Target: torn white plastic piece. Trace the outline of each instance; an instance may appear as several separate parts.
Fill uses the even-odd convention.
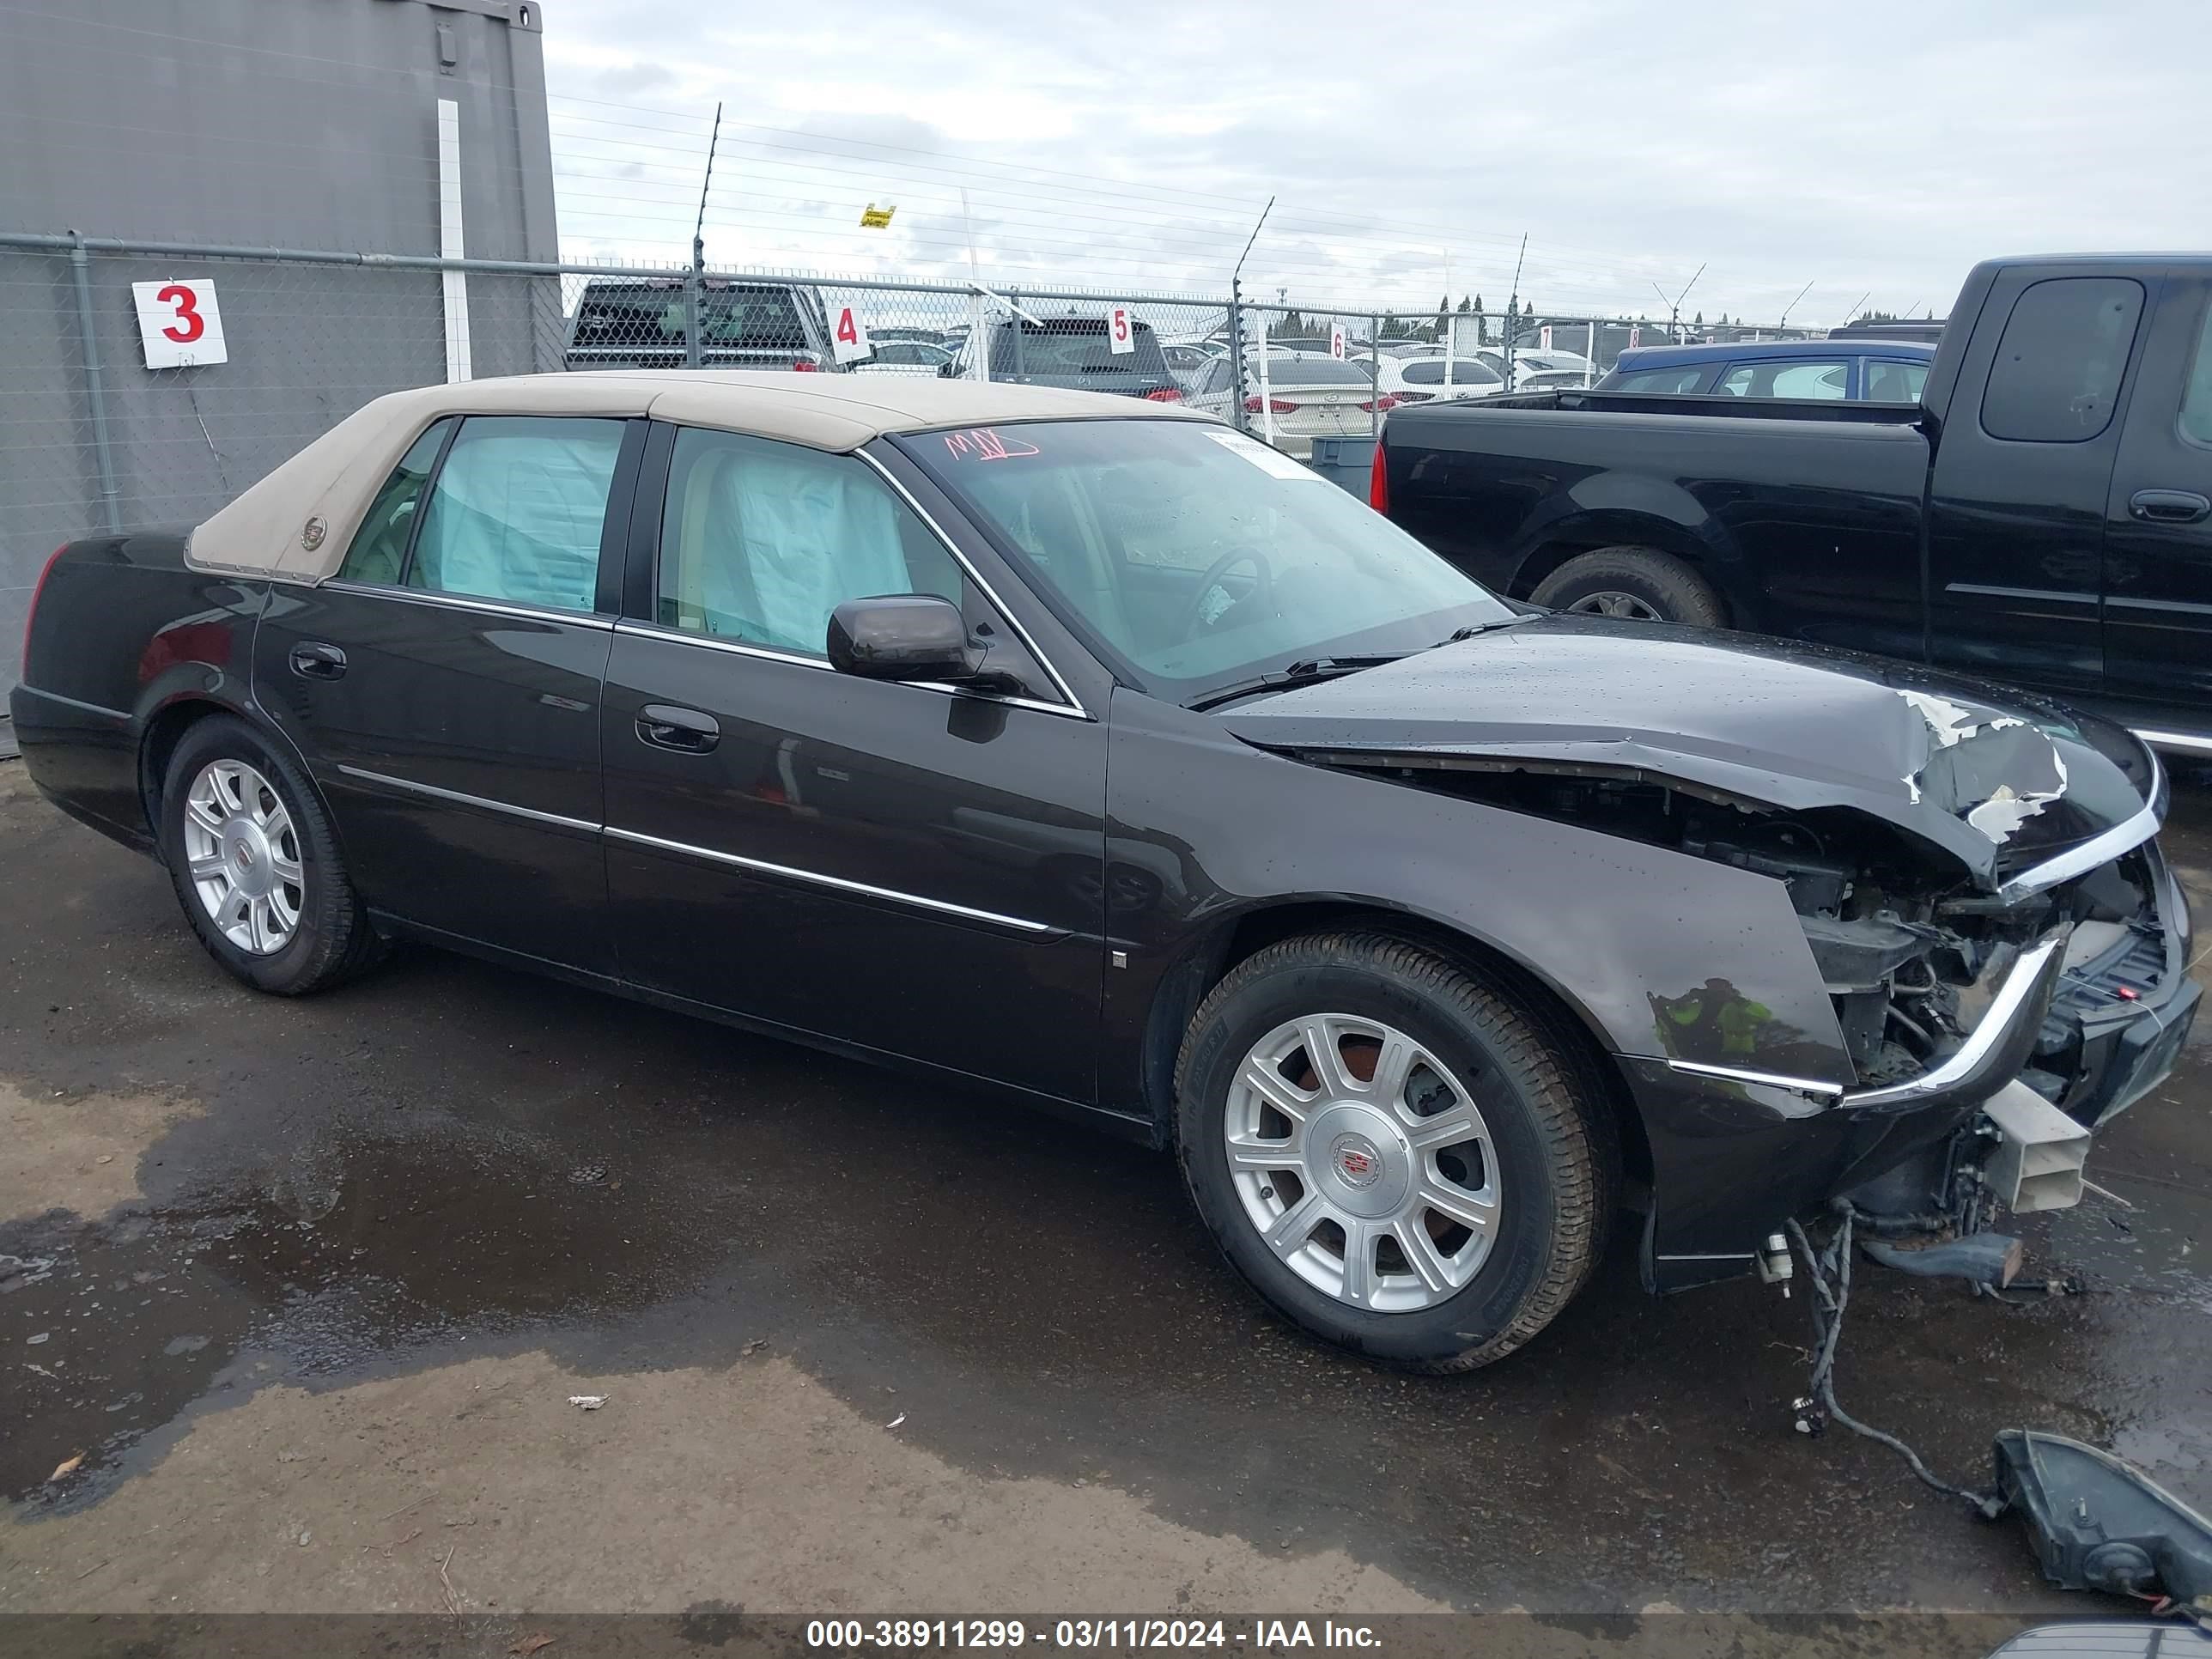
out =
[[[2000,1133],[2000,1141],[1984,1164],[1984,1179],[2001,1201],[2017,1214],[2075,1206],[2083,1194],[2083,1171],[2092,1133],[2015,1079],[1983,1105],[1983,1110]]]
[[[595,1411],[600,1409],[606,1402],[608,1396],[597,1395],[573,1395],[568,1397],[568,1404],[586,1411]]]

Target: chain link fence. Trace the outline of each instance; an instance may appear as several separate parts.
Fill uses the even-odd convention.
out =
[[[738,368],[888,377],[950,376],[1082,389],[1184,404],[1217,416],[1350,483],[1389,409],[1407,403],[1591,382],[1629,345],[1664,341],[1668,326],[1629,319],[1513,318],[1272,305],[1221,296],[613,265],[456,260],[0,233],[0,690],[13,682],[31,592],[47,552],[76,535],[197,521],[362,404],[387,392],[460,378],[603,368]],[[158,368],[165,325],[199,361]]]

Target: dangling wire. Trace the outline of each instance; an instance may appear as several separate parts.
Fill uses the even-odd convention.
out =
[[[1826,1250],[1816,1252],[1801,1224],[1793,1219],[1787,1224],[1788,1231],[1806,1266],[1807,1276],[1814,1288],[1813,1311],[1818,1343],[1811,1377],[1812,1392],[1833,1421],[1903,1455],[1917,1478],[1937,1492],[1962,1499],[1984,1517],[1994,1519],[2004,1511],[2006,1502],[1996,1491],[1972,1489],[1948,1483],[1932,1473],[1917,1452],[1900,1438],[1855,1419],[1837,1403],[1832,1374],[1851,1288],[1852,1243],[1856,1210],[1846,1202],[1838,1206],[1840,1221]]]

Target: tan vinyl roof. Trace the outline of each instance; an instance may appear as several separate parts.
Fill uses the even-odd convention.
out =
[[[700,370],[614,370],[489,379],[393,392],[370,403],[283,463],[194,530],[185,556],[198,568],[315,584],[335,574],[374,494],[417,436],[438,418],[453,414],[641,416],[778,439],[832,452],[849,452],[884,434],[1046,418],[1210,418],[1188,410],[1127,397],[921,376]]]

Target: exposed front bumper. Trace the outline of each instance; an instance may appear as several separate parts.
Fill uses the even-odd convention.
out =
[[[1655,1291],[1681,1289],[1751,1271],[1767,1237],[1790,1218],[1804,1216],[1948,1141],[2000,1089],[2016,1079],[2078,1121],[2094,1128],[2154,1090],[2172,1070],[2201,1002],[2201,988],[2187,975],[2191,927],[2182,890],[2153,849],[2148,854],[2159,925],[2137,931],[2093,963],[2068,964],[2063,933],[2040,940],[2013,963],[1981,1021],[1950,1059],[1919,1077],[1885,1087],[1814,1091],[1778,1079],[1725,1078],[1657,1059],[1620,1059],[1650,1143],[1653,1202],[1644,1243],[1644,1280]]]

